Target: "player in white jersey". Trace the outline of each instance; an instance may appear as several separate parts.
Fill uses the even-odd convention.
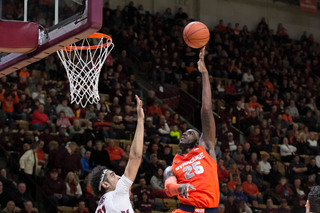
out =
[[[137,125],[133,141],[131,147],[128,162],[124,173],[121,177],[117,175],[112,171],[103,166],[98,166],[94,168],[90,176],[90,184],[94,194],[97,196],[101,196],[98,206],[95,212],[98,213],[134,213],[130,200],[130,189],[132,184],[135,179],[137,172],[141,162],[143,150],[144,122],[144,114],[142,106],[142,102],[136,94],[137,106]]]

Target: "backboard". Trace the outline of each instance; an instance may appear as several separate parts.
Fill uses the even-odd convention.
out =
[[[12,20],[34,22],[39,23],[39,41],[38,48],[32,52],[27,54],[15,53],[0,53],[0,77],[11,73],[30,64],[40,60],[72,43],[74,43],[100,30],[102,26],[103,0],[26,0],[22,1],[6,0],[0,0],[0,19],[7,20]]]

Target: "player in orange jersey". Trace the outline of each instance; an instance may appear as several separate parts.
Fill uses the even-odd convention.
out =
[[[208,72],[204,62],[205,48],[203,47],[199,53],[198,69],[202,76],[202,106],[201,110],[202,134],[197,129],[190,129],[183,133],[178,144],[183,154],[177,153],[173,161],[172,166],[167,167],[164,174],[165,182],[165,190],[168,196],[172,196],[177,195],[181,203],[180,209],[174,210],[173,213],[183,213],[187,212],[206,213],[218,213],[219,197],[219,185],[215,149],[216,126],[212,111],[212,98]]]

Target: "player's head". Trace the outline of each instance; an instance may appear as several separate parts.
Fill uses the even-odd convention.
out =
[[[98,166],[96,167],[95,167],[90,175],[90,184],[94,194],[97,196],[102,195],[110,191],[116,190],[115,189],[116,185],[120,178],[121,177],[117,175],[111,170],[110,170],[103,166]]]
[[[320,186],[318,185],[313,187],[312,187],[308,195],[308,200],[306,206],[306,208],[309,208],[309,212],[312,213],[320,213]]]
[[[193,149],[192,148],[198,145],[199,141],[199,140],[201,133],[199,130],[195,129],[189,129],[183,133],[181,137],[179,142],[179,146],[182,150],[183,153],[189,149]]]

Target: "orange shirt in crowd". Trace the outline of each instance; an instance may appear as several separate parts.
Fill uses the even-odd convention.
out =
[[[157,108],[153,105],[148,108],[149,115],[153,116],[156,112],[158,115],[158,116],[162,116],[163,114],[161,109],[162,108],[158,107]]]
[[[254,102],[250,101],[249,104],[249,108],[254,109],[256,109],[256,107],[259,107],[259,109],[262,109],[261,105],[257,102]]]
[[[42,163],[45,161],[45,154],[43,150],[37,150],[37,153],[36,151],[38,160],[38,165],[42,166],[44,163]],[[44,161],[42,162],[40,161]]]
[[[249,182],[245,181],[242,185],[243,191],[245,194],[256,195],[256,197],[259,193],[259,191],[257,185],[253,183],[250,184]]]
[[[124,153],[123,149],[119,148],[121,147],[114,146],[113,148],[109,147],[106,147],[105,150],[107,150],[109,154],[110,160],[111,161],[121,160],[122,156],[123,152]]]
[[[218,177],[219,181],[224,182],[226,182],[229,177],[229,176],[228,172],[226,168],[222,169],[218,166]]]
[[[4,112],[13,112],[14,110],[14,104],[20,103],[19,102],[19,98],[17,94],[15,94],[13,99],[12,100],[8,100],[8,99],[4,97],[4,93],[1,93],[0,96],[0,100],[2,104],[2,108]]]
[[[291,115],[283,113],[285,114],[282,115],[282,119],[285,121],[290,123],[291,125],[293,122]]]
[[[21,78],[21,76],[24,76],[29,77],[30,75],[30,73],[28,71],[20,70],[19,74],[19,78]]]
[[[233,180],[229,181],[227,185],[228,189],[236,190],[234,189],[236,189],[236,185],[239,183],[242,183],[240,181],[236,181]]]

